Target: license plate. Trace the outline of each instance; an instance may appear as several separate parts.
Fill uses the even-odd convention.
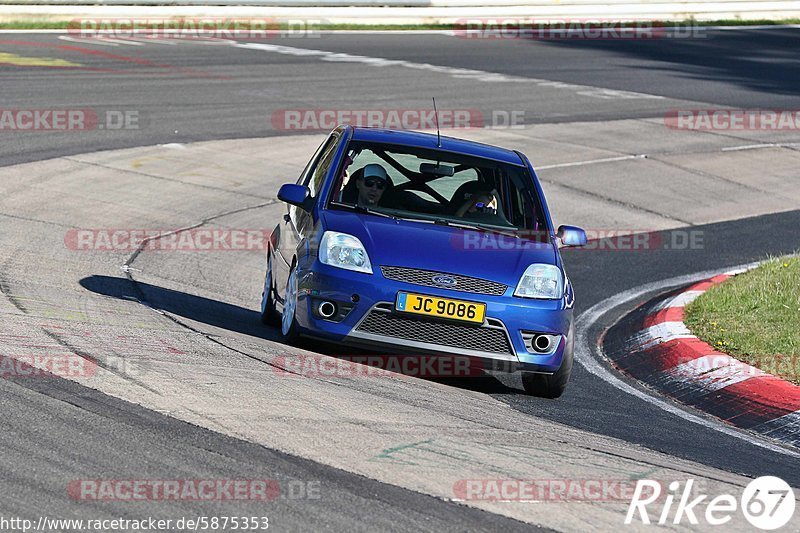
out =
[[[484,322],[486,306],[485,304],[409,293],[398,292],[395,309],[400,312],[445,318],[482,324]]]

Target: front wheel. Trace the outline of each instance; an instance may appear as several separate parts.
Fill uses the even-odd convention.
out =
[[[299,336],[296,317],[298,290],[297,270],[295,266],[292,266],[285,291],[284,302],[281,320],[281,332],[284,342],[289,343],[296,341]]]
[[[268,250],[267,257],[267,264],[261,304],[261,311],[260,316],[262,323],[269,326],[276,327],[280,326],[281,322],[276,309],[275,296],[276,292],[274,285],[272,267],[272,259],[271,254]]]

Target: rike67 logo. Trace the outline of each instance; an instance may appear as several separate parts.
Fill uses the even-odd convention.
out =
[[[727,494],[719,495],[708,501],[709,496],[705,494],[693,495],[694,480],[688,480],[682,489],[678,481],[671,482],[668,486],[668,493],[663,497],[662,486],[658,481],[648,480],[638,480],[624,523],[629,525],[637,518],[642,524],[652,524],[647,506],[663,498],[663,506],[652,518],[659,525],[688,523],[697,526],[700,522],[699,518],[704,518],[706,524],[714,526],[724,526],[740,511],[751,525],[761,530],[776,530],[788,524],[794,515],[796,501],[796,496],[790,485],[778,477],[764,476],[751,481],[745,488],[739,500],[735,496]],[[702,514],[699,508],[706,507]]]

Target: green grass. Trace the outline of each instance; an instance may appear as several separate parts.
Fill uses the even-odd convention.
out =
[[[795,255],[770,260],[756,269],[734,277],[719,285],[713,287],[687,306],[685,321],[690,330],[701,339],[717,349],[770,373],[800,384],[800,256]]]
[[[339,30],[454,30],[454,24],[402,24],[398,25],[386,24],[322,24],[314,25],[311,29],[324,31]],[[800,24],[800,19],[760,20],[745,21],[733,19],[710,21],[696,21],[691,19],[684,21],[653,21],[653,25],[659,27],[667,27],[692,25],[699,26],[739,26]],[[58,20],[44,20],[40,19],[22,20],[0,22],[0,29],[7,30],[56,29],[66,30],[71,20],[78,17],[70,17],[70,19]],[[623,23],[619,26],[631,26],[636,23]],[[520,22],[523,26],[526,19],[521,18]],[[177,19],[182,17],[172,17]],[[548,26],[543,24],[543,28]]]

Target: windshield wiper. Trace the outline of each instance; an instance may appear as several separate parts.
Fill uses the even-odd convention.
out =
[[[419,222],[431,224],[435,223],[435,220],[419,218],[414,218],[405,216],[401,216],[394,214],[390,214],[374,210],[368,207],[351,204],[345,204],[336,202],[332,202],[330,205],[338,207],[343,207],[359,213],[371,214],[373,215],[390,218],[396,221],[402,220],[406,221]]]
[[[436,224],[444,225],[461,229],[466,229],[494,233],[519,239],[521,238],[518,234],[511,231],[507,231],[500,228],[478,224],[473,224],[453,221],[441,218],[437,218],[434,222]]]
[[[425,218],[418,218],[388,214],[363,206],[333,202],[331,205],[338,207],[343,207],[356,212],[375,215],[392,219],[396,221],[400,220],[440,225],[462,229],[492,233],[520,239],[523,238],[515,232],[496,227],[470,223],[458,222],[442,218],[429,219]]]
[[[350,204],[336,203],[330,204],[339,207],[343,207],[351,210],[356,212],[374,215],[393,219],[397,221],[397,217],[389,214],[374,210],[364,206]]]

